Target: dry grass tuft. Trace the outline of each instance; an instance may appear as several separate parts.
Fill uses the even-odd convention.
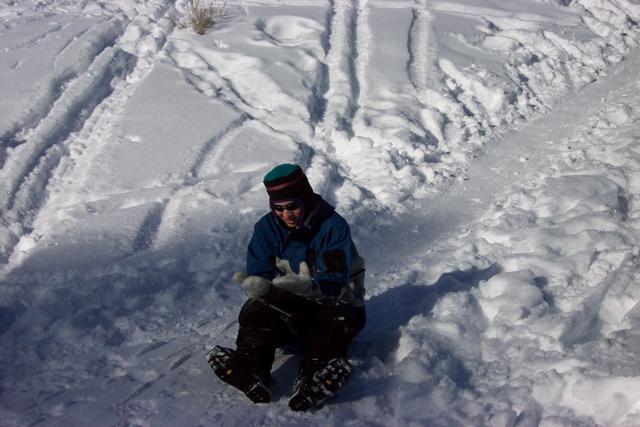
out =
[[[206,3],[205,0],[188,0],[186,8],[186,15],[182,21],[176,21],[177,25],[181,28],[191,27],[198,35],[204,35],[209,28],[212,27],[226,16],[228,10],[226,1],[220,4],[216,1]]]

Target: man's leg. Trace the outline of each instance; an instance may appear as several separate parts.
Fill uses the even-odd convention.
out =
[[[338,357],[346,358],[350,343],[360,330],[364,327],[366,316],[364,307],[357,307],[342,305],[336,306],[321,306],[311,314],[308,320],[308,328],[305,335],[303,358],[303,363],[312,363],[313,358],[325,361]]]
[[[297,380],[294,386],[294,394],[289,403],[290,408],[297,411],[305,411],[334,395],[344,385],[352,371],[352,367],[346,358],[349,345],[358,332],[363,328],[365,321],[365,312],[364,307],[360,308],[347,306],[324,306],[318,305],[314,311],[310,311],[305,320],[306,325],[303,347],[303,356]]]
[[[276,348],[296,341],[290,329],[283,319],[283,315],[266,301],[257,299],[250,299],[244,305],[239,316],[239,329],[236,341],[237,354],[248,362],[252,369],[269,383],[271,379],[271,370],[274,360]]]
[[[241,310],[239,317],[239,330],[236,342],[237,350],[217,346],[208,353],[207,359],[215,374],[223,381],[240,390],[252,401],[256,403],[265,403],[270,401],[270,394],[268,386],[271,382],[271,371],[276,347],[283,345],[292,339],[292,335],[278,313],[272,309],[268,303],[258,299],[249,299]]]

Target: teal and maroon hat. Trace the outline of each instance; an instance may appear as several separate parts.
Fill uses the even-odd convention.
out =
[[[313,196],[313,190],[306,176],[300,166],[293,164],[282,164],[277,166],[265,175],[263,182],[265,186],[271,202],[276,202],[281,201],[298,199],[307,200]]]

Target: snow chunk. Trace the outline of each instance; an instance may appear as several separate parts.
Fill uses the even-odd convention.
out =
[[[532,313],[541,314],[547,309],[541,290],[536,286],[534,273],[529,270],[511,272],[501,273],[494,276],[486,282],[480,284],[479,289],[478,301],[484,313],[491,322],[516,322],[528,318]]]
[[[544,190],[537,196],[537,206],[533,208],[539,217],[547,217],[565,215],[575,216],[584,213],[596,211],[623,211],[621,195],[622,190],[611,180],[603,176],[587,175],[576,175],[546,179]]]

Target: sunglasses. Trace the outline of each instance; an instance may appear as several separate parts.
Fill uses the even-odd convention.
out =
[[[273,203],[269,203],[272,210],[279,212],[284,212],[285,210],[292,211],[299,209],[301,207],[301,203],[297,201],[293,201],[285,205],[277,205]]]

